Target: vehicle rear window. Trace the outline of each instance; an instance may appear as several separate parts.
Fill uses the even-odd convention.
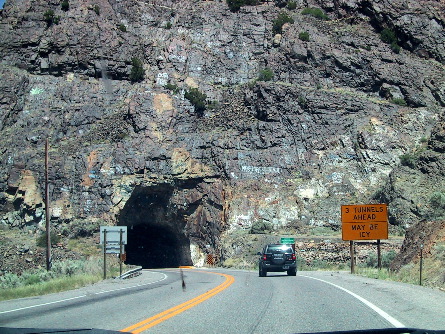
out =
[[[267,246],[266,253],[292,253],[293,251],[291,247],[287,245],[269,245],[271,246]]]

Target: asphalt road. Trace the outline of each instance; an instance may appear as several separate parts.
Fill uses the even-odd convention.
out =
[[[441,291],[412,285],[368,279],[337,272],[299,272],[296,277],[287,276],[283,273],[269,273],[267,277],[261,279],[255,271],[211,269],[183,269],[184,287],[179,269],[160,270],[144,270],[141,276],[127,280],[108,280],[85,288],[52,295],[0,302],[0,327],[41,328],[97,328],[149,333],[294,333],[399,327],[414,327],[432,329],[445,329],[445,293]]]

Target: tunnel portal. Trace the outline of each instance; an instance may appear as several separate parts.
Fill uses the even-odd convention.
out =
[[[173,205],[171,201],[174,189],[172,185],[166,184],[147,187],[137,186],[126,203],[118,218],[118,225],[122,225],[127,226],[128,232],[126,250],[127,255],[126,264],[140,265],[144,268],[156,268],[177,267],[181,265],[192,265],[190,251],[190,241],[184,231],[186,223],[183,213],[178,212],[175,205]]]

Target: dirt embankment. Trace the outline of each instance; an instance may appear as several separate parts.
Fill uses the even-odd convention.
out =
[[[46,249],[36,245],[36,237],[23,232],[9,230],[11,231],[0,231],[0,276],[6,273],[11,273],[20,274],[27,270],[34,269],[39,267],[46,268]],[[68,249],[66,243],[61,242],[52,246],[51,253],[52,261],[75,260],[82,258],[82,254],[72,250]]]
[[[410,227],[406,232],[403,244],[398,255],[391,264],[390,268],[393,270],[398,270],[403,266],[413,262],[417,262],[420,257],[421,249],[425,257],[431,255],[432,248],[437,245],[445,243],[445,220],[439,221],[419,222]],[[440,259],[444,261],[445,259]]]

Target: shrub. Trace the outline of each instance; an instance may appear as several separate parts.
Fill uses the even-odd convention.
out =
[[[408,153],[401,156],[400,155],[400,159],[401,165],[413,168],[415,167],[417,162],[417,158],[415,155],[411,154]]]
[[[39,247],[46,247],[47,243],[47,233],[45,232],[38,237],[36,241],[36,245]],[[60,237],[56,232],[52,231],[50,233],[50,240],[51,246],[60,242]]]
[[[436,209],[442,210],[445,209],[445,193],[441,192],[435,192],[431,195],[430,199],[430,203],[433,208]]]
[[[259,74],[258,80],[261,81],[269,81],[273,79],[274,75],[273,71],[269,68],[264,68],[266,69],[261,70]]]
[[[138,58],[133,58],[132,61],[132,66],[130,76],[130,80],[133,82],[139,82],[143,80],[145,75],[142,63]]]
[[[329,18],[324,12],[322,9],[314,7],[310,8],[305,8],[302,12],[301,14],[304,15],[309,15],[314,17],[318,19],[325,20],[329,20]]]
[[[306,108],[308,104],[307,101],[307,99],[303,96],[299,96],[298,99],[298,103],[302,108]]]
[[[390,47],[395,53],[399,54],[401,49],[401,47],[396,43],[391,43]]]
[[[284,12],[280,12],[278,16],[273,22],[273,26],[272,29],[274,34],[281,34],[283,25],[287,23],[294,23],[294,22],[293,18],[288,15],[288,14]]]
[[[389,266],[396,256],[398,254],[393,250],[389,250],[391,251],[386,252],[381,255],[381,262],[382,268],[389,268]],[[367,257],[366,264],[367,267],[377,268],[378,266],[378,261],[377,254],[373,253],[369,253]]]
[[[194,106],[195,112],[200,116],[204,115],[203,114],[206,109],[206,103],[207,95],[201,92],[196,88],[191,88],[191,89],[186,92],[185,91],[184,97],[190,101],[190,103]]]
[[[93,11],[98,15],[100,15],[100,8],[97,4],[93,6]]]
[[[273,229],[272,224],[266,221],[260,220],[261,221],[256,221],[252,224],[250,232],[252,234],[265,234]]]
[[[14,288],[20,286],[20,278],[18,275],[11,273],[7,272],[2,276],[0,276],[0,287],[1,289]]]
[[[407,106],[407,105],[406,101],[402,98],[393,98],[395,99],[391,99],[391,102],[398,105],[403,106]]]
[[[69,238],[82,238],[89,237],[93,236],[94,232],[98,232],[100,228],[98,223],[93,222],[85,220],[77,220],[77,219],[72,221],[66,226],[62,229],[62,234],[65,235],[69,236]]]
[[[297,7],[297,5],[295,1],[289,1],[286,7],[289,10],[295,10]]]
[[[394,31],[388,28],[386,28],[382,30],[380,34],[380,37],[382,41],[388,44],[390,44],[390,48],[396,53],[400,53],[401,47],[396,43],[398,42],[396,34]]]
[[[123,24],[119,24],[118,27],[119,30],[123,32],[126,32],[127,30],[126,26]]]
[[[44,20],[47,24],[48,27],[52,25],[53,24],[58,24],[60,20],[60,17],[56,17],[53,10],[47,10],[44,14]]]
[[[167,83],[164,87],[164,88],[169,90],[173,92],[175,94],[179,93],[179,87],[177,85],[169,83]]]
[[[229,8],[231,12],[237,12],[242,6],[251,5],[258,5],[260,1],[256,0],[227,0],[227,3]]]
[[[69,4],[68,0],[63,0],[61,3],[61,7],[63,11],[68,11],[69,9]]]
[[[382,41],[388,44],[397,43],[397,40],[395,32],[390,29],[386,28],[385,29],[384,28],[380,34],[380,37]]]
[[[219,103],[218,101],[209,101],[211,102],[207,103],[206,108],[209,110],[214,110],[218,108],[220,104]]]
[[[308,41],[310,40],[309,33],[306,31],[302,31],[304,32],[300,32],[299,35],[299,39],[303,41]]]

